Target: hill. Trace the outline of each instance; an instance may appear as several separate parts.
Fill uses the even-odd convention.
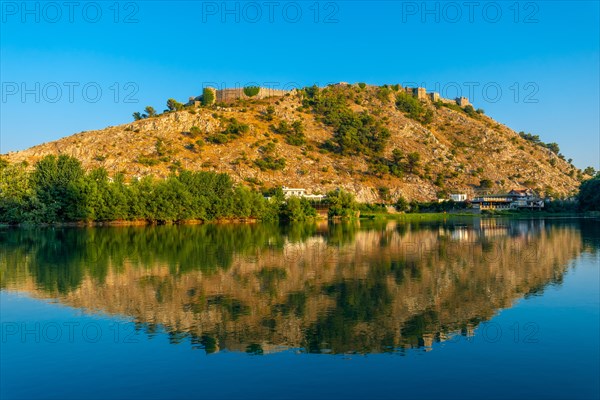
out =
[[[311,193],[324,193],[338,187],[355,193],[359,201],[393,200],[401,195],[410,200],[429,201],[456,191],[472,195],[484,191],[506,191],[516,187],[531,187],[544,194],[567,196],[575,193],[583,174],[563,158],[556,144],[545,144],[536,136],[514,131],[473,108],[398,86],[338,85],[322,88],[313,87],[269,96],[241,96],[214,104],[192,100],[186,105],[169,103],[172,110],[129,123],[100,130],[83,132],[21,151],[2,155],[8,162],[27,162],[30,166],[47,154],[66,154],[78,158],[86,169],[104,167],[110,175],[121,172],[129,179],[146,175],[167,176],[178,169],[205,170],[229,173],[234,180],[252,187],[286,186],[307,188]]]

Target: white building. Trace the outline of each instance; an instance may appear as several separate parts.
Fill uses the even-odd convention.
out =
[[[285,198],[287,199],[294,196],[304,198],[311,200],[323,200],[326,196],[322,195],[318,195],[306,194],[306,189],[302,188],[293,188],[283,187],[282,190]]]
[[[299,188],[289,188],[284,186],[282,189],[284,196],[286,199],[291,197],[294,196],[300,197],[304,197],[306,190],[307,189]]]
[[[463,193],[460,193],[456,194],[450,194],[450,199],[456,202],[463,202],[467,200],[467,195]]]

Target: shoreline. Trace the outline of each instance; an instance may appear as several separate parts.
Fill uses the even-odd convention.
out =
[[[542,212],[518,212],[468,213],[463,212],[437,213],[365,213],[356,218],[316,218],[306,221],[297,222],[305,222],[329,220],[333,221],[348,220],[362,221],[377,220],[391,220],[399,222],[440,221],[451,219],[471,219],[475,218],[486,219],[506,218],[513,219],[537,219],[542,218],[565,219],[589,219],[600,218],[600,212],[594,211],[582,212],[565,212],[553,213],[541,211]],[[143,227],[167,225],[202,225],[206,224],[221,225],[242,225],[262,223],[262,220],[255,218],[225,218],[221,219],[206,221],[193,219],[189,220],[171,221],[130,220],[98,221],[59,222],[51,223],[28,223],[10,224],[0,223],[0,228],[59,227],[122,227],[139,226]],[[278,221],[278,223],[293,224],[296,222],[284,221]]]

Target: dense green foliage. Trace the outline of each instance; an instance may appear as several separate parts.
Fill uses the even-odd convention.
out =
[[[409,210],[410,209],[409,204],[409,203],[403,196],[399,196],[395,203],[395,207],[397,211],[401,212],[405,212]]]
[[[331,88],[321,90],[315,86],[304,89],[304,95],[303,106],[312,108],[315,113],[321,117],[321,121],[327,125],[332,127],[334,131],[334,138],[327,142],[325,147],[330,150],[348,155],[357,154],[374,155],[382,152],[390,136],[389,130],[377,119],[366,111],[360,112],[355,112],[348,106],[346,96],[342,93]]]
[[[168,110],[173,111],[179,111],[183,109],[184,105],[181,103],[172,98],[169,98],[166,103]]]
[[[460,106],[454,102],[448,102],[440,100],[439,100],[434,103],[434,106],[438,109],[442,107],[443,107],[459,112],[465,112],[465,110]]]
[[[409,94],[404,92],[399,92],[396,97],[396,106],[399,110],[404,112],[408,117],[424,124],[429,124],[433,119],[433,111],[425,106],[416,98]]]
[[[415,174],[420,164],[421,155],[417,152],[411,152],[406,155],[399,149],[394,149],[392,152],[392,157],[389,159],[382,157],[372,157],[370,161],[370,172],[375,175],[382,176],[389,173],[395,176],[402,177],[406,173]]]
[[[240,137],[250,129],[249,125],[240,122],[235,118],[231,118],[227,120],[227,126],[221,132],[210,135],[206,138],[207,141],[216,144],[224,144],[230,141]]]
[[[151,106],[146,106],[144,110],[146,115],[150,118],[151,117],[155,117],[157,114],[156,110]]]
[[[260,91],[260,87],[256,86],[249,86],[243,88],[243,91],[246,96],[251,97],[256,96]]]
[[[522,130],[520,133],[519,131],[519,136],[526,140],[531,142],[535,144],[537,144],[541,143],[539,136],[540,135],[535,135],[523,132]]]
[[[596,177],[585,181],[580,185],[580,191],[578,195],[579,206],[581,210],[586,211],[600,211],[600,177]]]
[[[302,221],[309,220],[316,217],[316,211],[308,199],[293,196],[287,200],[287,202],[283,203],[279,214],[281,219],[289,221]]]
[[[304,129],[301,120],[297,120],[290,124],[286,121],[281,121],[278,126],[271,125],[271,129],[278,134],[284,135],[286,143],[292,145],[299,146],[305,144],[306,140],[304,133]]]
[[[260,193],[243,186],[235,186],[229,175],[210,172],[193,172],[183,170],[164,179],[147,177],[127,183],[121,174],[109,179],[106,170],[99,168],[86,173],[78,160],[65,155],[46,157],[36,164],[33,171],[27,172],[23,164],[13,165],[3,163],[0,170],[0,222],[9,224],[26,223],[86,222],[95,221],[138,220],[153,222],[175,222],[185,220],[197,220],[208,221],[233,218],[259,218],[265,220],[285,219],[294,221],[306,219],[315,215],[314,209],[305,200],[291,199],[286,202],[281,196],[268,200]]]
[[[205,88],[203,89],[202,100],[202,105],[206,106],[211,105],[215,102],[215,94],[213,89],[209,88]]]
[[[489,179],[481,179],[480,182],[480,187],[485,189],[489,189],[493,187],[493,182]]]
[[[285,168],[286,162],[284,158],[280,157],[276,157],[270,154],[262,155],[262,158],[257,159],[254,161],[255,165],[259,167],[262,171],[273,170],[282,170]]]
[[[328,216],[330,217],[353,218],[357,216],[357,211],[359,210],[359,206],[356,202],[353,194],[342,190],[335,190],[327,193],[327,201],[329,205]]]
[[[596,175],[596,171],[594,167],[590,166],[587,166],[583,171],[583,173],[590,176],[594,176]]]
[[[465,113],[471,117],[475,117],[479,114],[477,112],[472,105],[468,105],[464,107],[464,109]]]
[[[157,114],[156,110],[151,106],[147,106],[144,110],[144,113],[136,112],[135,111],[132,115],[135,121],[136,121],[147,118],[155,117]]]
[[[388,88],[390,87],[380,87],[377,89],[376,96],[382,103],[388,103],[390,100],[390,94],[392,93],[392,89]]]
[[[553,199],[545,202],[544,211],[550,213],[567,213],[576,212],[578,205],[576,201],[570,200],[557,199]]]
[[[559,155],[560,151],[559,145],[558,144],[554,142],[550,143],[545,143],[540,140],[539,135],[535,135],[521,131],[520,133],[519,131],[519,136],[526,140],[531,142],[534,144],[547,148],[555,154]]]

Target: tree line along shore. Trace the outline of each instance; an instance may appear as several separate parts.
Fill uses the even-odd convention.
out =
[[[164,179],[148,176],[127,182],[121,173],[109,178],[107,171],[101,168],[86,172],[78,159],[65,155],[43,157],[31,170],[24,164],[10,164],[2,159],[0,163],[0,223],[10,225],[33,224],[95,224],[128,225],[141,224],[255,221],[301,221],[319,218],[356,218],[360,215],[370,218],[386,216],[403,219],[427,219],[446,218],[448,212],[461,213],[466,205],[454,202],[430,203],[409,202],[401,197],[392,204],[358,204],[353,194],[343,190],[328,191],[319,213],[315,203],[300,197],[286,197],[280,187],[255,190],[234,182],[228,174],[203,171],[181,170]],[[576,202],[555,201],[548,204],[546,213],[569,213],[600,210],[600,176],[583,182]]]

